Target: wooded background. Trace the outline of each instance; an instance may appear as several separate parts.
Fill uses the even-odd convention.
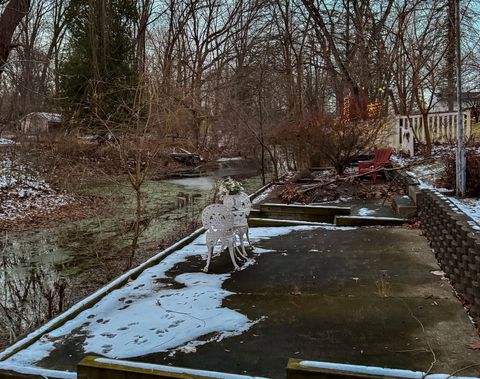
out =
[[[51,111],[63,114],[70,127],[89,132],[99,130],[107,119],[111,128],[129,128],[129,117],[139,85],[149,84],[150,134],[159,131],[164,136],[186,140],[193,149],[223,146],[244,150],[253,144],[269,145],[294,137],[302,121],[314,114],[340,114],[345,109],[344,100],[349,97],[362,112],[370,104],[380,104],[382,114],[428,114],[434,104],[434,94],[442,93],[452,110],[455,98],[455,23],[454,0],[235,0],[0,0],[0,124],[10,126],[31,111]],[[464,88],[472,91],[479,88],[479,44],[478,7],[472,1],[462,1],[462,25]]]

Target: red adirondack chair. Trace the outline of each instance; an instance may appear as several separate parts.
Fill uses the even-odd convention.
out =
[[[369,161],[360,161],[358,165],[359,174],[363,174],[378,169],[382,167],[388,163],[393,152],[392,148],[386,148],[382,149],[378,149],[375,153],[373,160]],[[377,176],[378,172],[374,172],[370,174],[372,179],[372,183],[376,183]]]

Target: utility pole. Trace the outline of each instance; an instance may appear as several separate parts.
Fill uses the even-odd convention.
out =
[[[466,180],[466,167],[464,147],[464,120],[462,108],[461,89],[461,62],[460,29],[460,0],[455,0],[456,4],[456,51],[457,91],[457,105],[458,109],[457,120],[457,140],[456,163],[456,192],[458,197],[462,197],[465,196]]]

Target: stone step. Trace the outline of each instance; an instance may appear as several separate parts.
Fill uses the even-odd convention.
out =
[[[393,197],[392,202],[392,206],[394,210],[396,215],[402,218],[410,218],[415,216],[417,212],[417,207],[413,200],[408,196],[397,196]]]
[[[268,211],[275,212],[280,211],[284,213],[300,213],[304,214],[327,215],[346,215],[350,214],[351,208],[349,207],[336,206],[326,205],[313,205],[291,204],[269,203],[264,203],[260,205],[260,210],[263,211],[270,212]]]
[[[255,208],[254,208],[250,211],[249,218],[253,218],[262,217],[264,213],[259,209]]]
[[[419,200],[421,199],[422,193],[422,192],[418,185],[408,185],[408,194],[409,196],[412,200],[415,205],[418,204]]]
[[[315,222],[322,222],[333,223],[335,215],[348,215],[352,212],[350,207],[307,205],[298,205],[292,204],[292,205],[272,203],[260,204],[260,209],[251,211],[250,217],[259,218],[266,218],[286,220],[291,220]]]
[[[340,226],[396,226],[405,224],[408,220],[408,219],[393,217],[386,217],[364,216],[335,216],[335,225]]]

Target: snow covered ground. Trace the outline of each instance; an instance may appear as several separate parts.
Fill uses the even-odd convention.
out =
[[[276,185],[272,185],[261,193],[259,196],[255,197],[252,203],[255,204],[259,204],[270,196],[270,195],[277,187]]]
[[[450,196],[449,199],[461,210],[471,218],[478,224],[480,225],[480,199],[476,199],[470,198],[459,199],[453,196]]]
[[[5,220],[12,221],[30,216],[33,214],[47,214],[73,201],[73,197],[56,191],[37,173],[28,167],[15,161],[10,158],[4,158],[0,163],[0,221]]]
[[[130,358],[158,352],[169,352],[174,355],[176,351],[194,352],[197,346],[207,343],[243,333],[262,319],[250,320],[244,315],[223,305],[223,300],[232,293],[222,288],[224,282],[230,277],[230,273],[220,274],[197,272],[180,273],[173,277],[168,277],[168,271],[178,264],[185,261],[190,257],[206,255],[205,236],[202,234],[191,243],[168,256],[155,266],[147,269],[136,279],[109,294],[96,304],[48,334],[44,334],[40,339],[25,349],[20,351],[5,361],[0,362],[0,368],[4,369],[21,367],[31,369],[37,367],[36,363],[47,357],[55,350],[80,345],[83,351],[111,358]],[[293,227],[261,228],[251,228],[251,237],[254,242],[296,231],[323,228],[318,226],[297,226]],[[248,269],[254,262],[254,258],[244,264],[243,269]],[[268,253],[268,250],[257,248],[256,254]],[[350,230],[353,228],[334,228],[340,230]]]
[[[436,186],[437,180],[441,178],[444,168],[444,167],[441,157],[450,152],[452,152],[444,147],[437,147],[433,153],[436,158],[433,162],[425,163],[410,167],[407,173],[412,177],[418,180],[421,188],[435,189],[439,192],[450,192],[447,189]],[[446,196],[447,198],[474,221],[480,225],[480,199],[476,198],[466,198],[460,199],[454,196]],[[411,164],[415,162],[415,158],[407,160],[400,158],[395,158],[394,162],[403,165]]]
[[[0,139],[0,145],[14,145],[15,143],[15,141],[9,139],[1,138]]]

